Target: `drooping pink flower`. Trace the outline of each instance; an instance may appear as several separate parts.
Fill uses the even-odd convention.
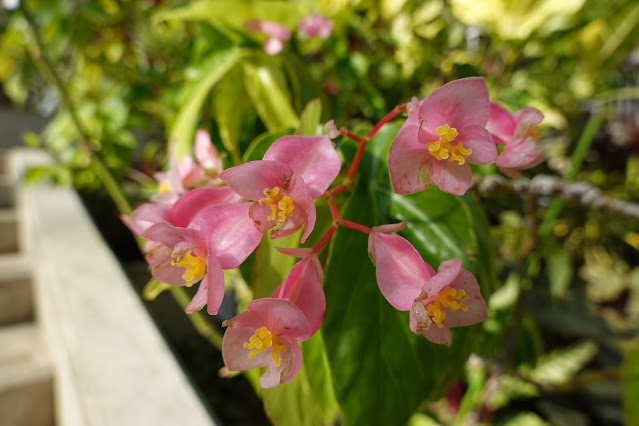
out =
[[[185,191],[205,185],[217,185],[221,183],[217,176],[223,169],[221,156],[212,143],[209,134],[205,130],[199,129],[196,133],[194,144],[194,151],[197,164],[191,155],[185,155],[178,161],[176,153],[176,142],[171,143],[169,158],[169,169],[165,172],[158,172],[153,175],[159,184],[159,193],[150,200],[156,203],[173,204]]]
[[[302,352],[298,342],[308,339],[312,333],[311,326],[306,316],[291,300],[284,298],[265,298],[254,300],[248,304],[248,310],[230,320],[224,321],[223,326],[228,327],[224,336],[222,352],[225,363],[229,370],[237,371],[261,367],[267,367],[267,371],[260,379],[260,383],[263,388],[269,388],[288,382],[293,379],[298,372],[302,364]]]
[[[461,268],[462,260],[450,260],[442,262],[437,273],[422,258],[413,246],[403,237],[396,235],[387,235],[392,229],[374,228],[369,237],[369,251],[376,268],[376,276],[379,287],[383,295],[392,306],[401,311],[410,311],[409,327],[413,333],[424,335],[430,342],[451,346],[452,337],[449,327],[470,325],[484,320],[487,316],[487,309],[475,277],[469,271]]]
[[[328,39],[330,36],[333,29],[333,22],[330,20],[319,14],[311,14],[302,19],[299,24],[299,30],[309,38],[313,38],[318,37],[324,39]]]
[[[391,144],[389,156],[389,173],[393,190],[400,194],[410,194],[421,191],[432,185],[436,185],[443,191],[457,195],[463,195],[471,184],[471,171],[468,163],[479,164],[490,164],[498,160],[496,147],[489,133],[484,127],[488,121],[490,106],[487,87],[483,78],[471,77],[450,82],[433,92],[420,102],[412,101],[409,116]]]
[[[224,295],[224,280],[223,269],[235,269],[255,250],[261,239],[261,235],[248,218],[249,205],[245,203],[241,204],[216,204],[201,208],[197,202],[198,213],[190,217],[193,213],[177,202],[175,206],[181,211],[172,212],[174,217],[173,224],[166,222],[156,223],[141,233],[143,237],[160,244],[145,255],[150,266],[153,277],[161,282],[177,286],[190,286],[201,281],[198,291],[187,308],[187,313],[195,312],[207,304],[207,312],[212,315],[216,315]],[[186,227],[175,226],[175,223],[181,224],[188,223]]]
[[[543,153],[538,141],[541,136],[537,129],[544,117],[540,111],[532,107],[526,107],[511,114],[504,108],[496,102],[491,102],[490,115],[486,128],[491,134],[495,142],[504,145],[504,149],[497,160],[496,164],[505,175],[515,178],[522,176],[519,171],[534,167],[543,161]]]
[[[271,230],[271,238],[278,238],[293,234],[305,226],[301,241],[304,242],[313,229],[316,217],[316,211],[313,200],[322,196],[337,176],[341,167],[341,161],[328,136],[285,136],[275,141],[264,155],[263,160],[248,162],[227,170],[220,174],[221,179],[243,197],[254,202],[249,211],[249,215],[261,233]]]
[[[290,31],[282,25],[274,22],[263,20],[253,19],[245,22],[244,27],[251,31],[265,33],[267,37],[263,44],[264,51],[269,55],[277,55],[283,48],[285,43],[290,39],[291,35]]]

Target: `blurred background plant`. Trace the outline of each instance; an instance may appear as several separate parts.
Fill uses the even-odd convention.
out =
[[[492,166],[476,168],[479,183],[475,188],[491,225],[498,289],[490,299],[491,317],[483,324],[484,340],[445,399],[423,404],[411,425],[443,423],[468,424],[492,422],[507,424],[622,424],[622,402],[639,399],[639,252],[638,213],[623,214],[591,199],[605,195],[621,202],[636,202],[639,197],[639,6],[634,0],[426,1],[396,0],[259,1],[239,0],[178,0],[4,1],[0,14],[0,80],[4,97],[14,108],[35,111],[50,118],[43,134],[25,134],[25,144],[45,147],[57,160],[54,166],[31,170],[29,180],[48,178],[86,190],[106,190],[124,214],[156,188],[151,173],[166,167],[169,142],[176,141],[178,156],[190,153],[196,128],[208,129],[227,167],[260,157],[274,139],[310,123],[313,134],[329,119],[353,129],[378,120],[398,104],[423,96],[452,79],[477,75],[485,76],[493,98],[513,111],[530,104],[545,113],[543,147],[547,161],[533,171],[553,175],[558,182],[588,183],[595,192],[565,203],[553,191],[482,188],[481,182],[497,172]],[[278,23],[292,34],[280,53],[267,54],[262,47],[269,35],[248,29],[245,22],[256,19]],[[321,14],[334,23],[329,38],[311,37],[297,26],[308,14]],[[639,424],[639,411],[632,403],[625,406],[626,424]],[[299,119],[314,98],[321,104],[306,110],[315,120]],[[271,420],[284,424],[271,409]]]

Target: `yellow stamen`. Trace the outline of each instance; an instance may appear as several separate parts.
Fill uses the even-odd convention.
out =
[[[524,136],[531,137],[536,140],[537,139],[539,139],[542,135],[542,134],[539,130],[539,126],[537,125],[530,127]]]
[[[195,281],[199,281],[204,277],[206,270],[206,261],[201,258],[192,256],[189,251],[182,259],[177,262],[172,260],[171,265],[174,266],[178,266],[186,268],[186,269],[182,277],[187,283],[187,287],[192,286]]]
[[[243,347],[251,350],[248,355],[248,359],[253,359],[256,354],[265,352],[266,348],[272,347],[271,354],[273,360],[278,368],[281,364],[281,360],[278,355],[286,351],[285,346],[279,345],[275,339],[273,339],[271,332],[265,327],[261,327],[255,331],[254,335],[250,336],[249,342],[244,342]]]
[[[462,141],[457,141],[457,143],[453,144],[458,135],[458,132],[456,128],[451,128],[447,123],[443,126],[441,126],[436,129],[437,134],[440,136],[439,140],[426,143],[429,152],[438,160],[456,161],[460,165],[464,164],[467,157],[472,153],[472,149],[468,148],[464,148]]]
[[[280,189],[278,186],[271,189],[266,188],[263,191],[266,197],[259,200],[259,204],[265,204],[271,207],[272,211],[271,215],[266,218],[270,221],[275,220],[277,214],[277,225],[281,225],[286,219],[292,215],[294,208],[293,200],[288,196],[284,196],[279,193]]]
[[[468,306],[457,301],[463,301],[468,299],[467,293],[463,290],[458,290],[447,286],[443,291],[438,294],[433,303],[429,304],[426,308],[434,323],[436,323],[439,328],[443,327],[442,321],[446,318],[446,314],[443,310],[443,307],[446,307],[453,311],[460,309],[465,312],[468,310]]]
[[[164,183],[161,183],[158,187],[158,192],[161,194],[167,193],[171,192],[171,188],[168,184]]]

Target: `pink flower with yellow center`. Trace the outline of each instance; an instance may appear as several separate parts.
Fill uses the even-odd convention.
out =
[[[471,171],[468,163],[479,164],[489,164],[497,161],[497,150],[489,132],[484,128],[488,120],[490,105],[487,87],[483,78],[471,77],[450,82],[433,92],[420,102],[412,102],[407,120],[399,131],[391,145],[389,156],[389,173],[393,190],[400,194],[412,194],[423,190],[434,184],[443,191],[457,195],[463,195],[471,184]]]
[[[249,210],[249,215],[260,232],[271,231],[271,238],[275,239],[292,234],[305,227],[301,240],[303,243],[314,228],[316,212],[313,200],[322,196],[337,176],[341,167],[341,161],[328,136],[285,136],[275,141],[267,151],[262,160],[248,162],[227,170],[219,175],[222,180],[244,198],[254,201]]]
[[[395,225],[386,225],[372,229],[369,238],[369,251],[376,268],[376,276],[379,287],[386,300],[399,311],[410,311],[409,326],[413,333],[422,335],[432,342],[451,346],[452,336],[449,327],[466,326],[482,321],[487,317],[487,308],[482,296],[476,279],[470,272],[461,268],[462,260],[448,260],[441,263],[437,272],[425,262],[413,246],[405,239],[398,235],[389,235],[385,233],[398,231],[402,227]]]
[[[543,161],[543,154],[539,142],[541,134],[538,130],[538,126],[542,121],[544,117],[540,111],[532,107],[526,107],[511,114],[504,108],[496,102],[491,102],[490,116],[486,128],[491,134],[496,143],[503,144],[504,148],[497,160],[496,164],[505,175],[515,178],[522,177],[520,171],[534,167]]]

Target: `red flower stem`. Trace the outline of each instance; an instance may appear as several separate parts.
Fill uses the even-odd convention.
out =
[[[343,183],[333,188],[329,191],[328,190],[327,195],[332,196],[334,196],[338,194],[347,190],[348,190],[349,186],[349,185]]]
[[[360,144],[367,142],[367,139],[366,139],[355,134],[343,127],[340,130],[340,134],[348,137],[357,143]]]
[[[374,136],[381,127],[407,108],[407,104],[399,104],[381,120],[370,130],[365,139],[370,140]]]
[[[353,181],[361,160],[363,156],[367,143],[361,143],[359,145],[350,167],[345,181],[349,182],[349,183]]]
[[[339,222],[340,216],[335,202],[333,198],[329,198],[328,201],[329,206],[334,222]]]
[[[364,225],[344,219],[340,219],[339,225],[358,231],[366,234],[370,234],[372,231],[372,229]]]
[[[317,253],[330,239],[334,233],[337,229],[338,226],[335,224],[331,226],[331,227],[326,233],[316,244],[313,248],[313,253]]]

